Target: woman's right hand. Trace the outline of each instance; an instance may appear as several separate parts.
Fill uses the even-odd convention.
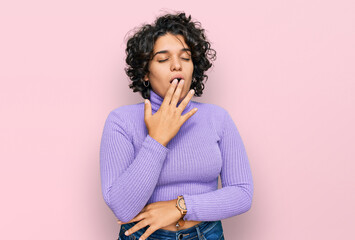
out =
[[[176,107],[180,97],[183,86],[183,80],[180,80],[179,84],[175,83],[176,78],[171,84],[158,111],[153,115],[150,103],[151,102],[145,103],[144,111],[144,120],[148,130],[148,134],[157,141],[163,145],[166,146],[171,139],[177,134],[181,127],[192,115],[196,113],[197,109],[196,107],[184,115],[181,115],[183,111],[194,94],[194,90],[190,90],[187,95],[184,99],[179,105],[179,107]]]

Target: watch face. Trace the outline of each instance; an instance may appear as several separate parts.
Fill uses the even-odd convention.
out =
[[[183,198],[180,198],[179,201],[179,206],[184,210],[186,210],[186,206],[183,200]]]

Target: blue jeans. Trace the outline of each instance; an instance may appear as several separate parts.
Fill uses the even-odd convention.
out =
[[[171,231],[162,229],[158,229],[149,236],[148,236],[147,240],[159,240],[163,239],[168,240],[182,240],[180,239],[187,240],[224,240],[223,230],[221,220],[217,221],[204,221],[194,226],[189,228],[176,231]],[[121,225],[121,230],[120,228],[119,236],[117,240],[138,240],[144,233],[149,227],[149,225],[139,230],[128,236],[124,234],[125,231],[133,227],[137,222],[128,223]]]

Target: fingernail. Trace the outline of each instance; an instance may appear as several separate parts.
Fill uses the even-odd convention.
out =
[[[127,232],[126,230],[125,235],[128,236],[128,231]]]
[[[176,79],[174,79],[172,83],[176,84],[178,80]]]
[[[191,89],[190,92],[190,94],[194,94],[194,89]]]
[[[145,100],[145,104],[148,104],[148,100],[146,98]]]
[[[183,84],[184,82],[183,78],[181,81],[180,79],[180,83]]]

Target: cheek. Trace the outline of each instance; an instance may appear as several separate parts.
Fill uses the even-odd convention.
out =
[[[153,69],[153,66],[150,70],[150,72],[151,76],[155,78],[159,78],[159,76],[161,72],[162,71],[158,69],[160,68],[154,67]]]
[[[154,68],[156,69],[152,69],[150,73],[151,79],[152,77],[157,84],[161,84],[167,81],[168,78],[169,80],[170,72],[163,68]]]
[[[191,60],[190,63],[189,62],[188,66],[189,69],[192,73],[194,66],[192,62]]]
[[[161,76],[167,73],[165,72],[169,72],[170,69],[166,69],[168,68],[165,66],[159,65],[155,65],[155,66],[151,68],[151,73],[158,77],[159,76]]]

